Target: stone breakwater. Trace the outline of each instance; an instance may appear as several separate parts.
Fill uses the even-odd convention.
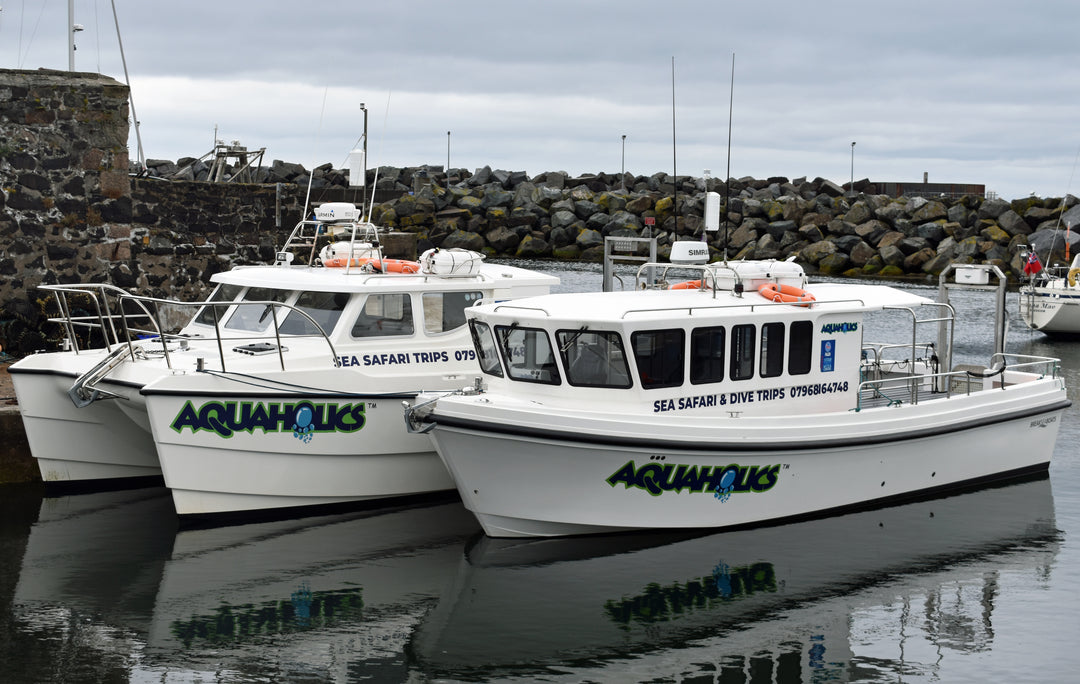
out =
[[[740,259],[794,258],[810,272],[836,276],[876,276],[890,278],[935,278],[950,263],[992,263],[1014,279],[1022,275],[1021,247],[1028,244],[1034,233],[1064,228],[1059,217],[1078,203],[1076,197],[1042,199],[1033,197],[1010,201],[971,195],[956,197],[892,197],[878,193],[869,180],[855,182],[853,191],[825,179],[749,178],[722,180],[663,174],[640,176],[601,174],[572,177],[558,171],[529,177],[524,173],[483,168],[472,174],[462,169],[385,167],[368,172],[368,184],[376,182],[380,193],[401,193],[398,198],[375,205],[371,218],[381,225],[418,234],[418,247],[461,247],[499,256],[600,261],[605,237],[656,235],[661,255],[667,257],[672,240],[703,238],[705,193],[718,192],[727,209],[720,232],[704,234],[713,256]],[[306,184],[310,178],[314,189],[346,185],[346,172],[323,165],[310,173],[301,166],[277,161],[257,173],[260,181]],[[166,176],[182,167],[181,177],[195,177],[206,170],[181,159],[181,163],[151,162],[151,168]]]

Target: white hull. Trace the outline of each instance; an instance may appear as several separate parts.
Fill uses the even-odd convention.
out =
[[[525,429],[527,409],[496,412],[499,423],[485,422],[469,416],[468,401],[455,397],[439,401],[437,424],[431,435],[454,477],[466,507],[475,513],[487,534],[494,537],[558,536],[653,528],[730,528],[821,515],[849,508],[874,505],[1048,468],[1065,405],[1064,391],[1042,385],[1043,398],[1036,387],[1012,389],[989,407],[986,395],[840,414],[736,419],[712,418],[708,422],[667,419],[667,430],[650,433],[680,435],[684,439],[632,444],[651,432],[647,417],[574,416],[553,410],[542,419],[547,438]],[[726,498],[716,492],[717,485],[734,487]],[[737,469],[726,482],[721,474],[734,465]],[[708,439],[690,439],[696,432],[712,434]],[[803,442],[782,441],[781,435],[796,437]]]
[[[347,387],[364,386],[363,375],[350,382],[342,371],[334,374],[339,395],[269,394],[241,394],[247,387],[225,379],[203,376],[169,376],[147,387],[146,399],[166,486],[171,489],[178,516],[203,516],[328,505],[427,494],[454,489],[453,481],[427,438],[407,432],[401,414],[402,396],[346,395]],[[308,403],[324,427],[306,433],[287,417],[255,428],[244,422],[244,405],[268,412]],[[423,382],[414,377],[380,382],[387,391],[397,385]],[[202,424],[196,415],[211,415],[212,419]],[[350,423],[334,422],[332,416],[342,416]],[[309,373],[304,380],[318,382]]]
[[[102,357],[100,353],[89,352],[78,355],[67,353],[36,354],[18,362],[10,369],[28,442],[44,482],[67,482],[161,477],[161,471],[138,382],[103,383],[103,387],[124,397],[97,401],[83,408],[77,408],[66,394],[78,375],[93,367]]]
[[[1019,302],[1019,309],[1022,320],[1031,328],[1048,334],[1069,335],[1080,335],[1080,286],[1069,286],[1065,279],[1058,278],[1042,286],[1025,286],[1020,289]]]

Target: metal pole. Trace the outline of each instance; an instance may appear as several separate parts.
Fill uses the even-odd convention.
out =
[[[625,182],[625,147],[626,133],[621,136],[622,140],[622,154],[621,177],[621,187],[624,193],[626,189]]]
[[[74,0],[68,0],[68,50],[68,57],[69,71],[75,71],[74,60],[74,35],[75,31],[74,16]]]
[[[851,168],[850,191],[854,193],[854,187],[853,183],[854,175],[853,171],[854,161],[854,151],[856,143],[854,140],[851,144]]]
[[[448,182],[449,185],[450,161],[450,151],[451,135],[451,131],[447,130],[447,165],[446,170]]]

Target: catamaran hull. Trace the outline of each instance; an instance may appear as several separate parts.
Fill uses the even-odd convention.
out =
[[[753,445],[738,437],[738,428],[723,431],[724,437],[710,443],[655,443],[635,448],[620,433],[560,434],[558,438],[547,438],[477,421],[438,421],[430,434],[454,478],[466,507],[474,512],[486,533],[493,537],[535,537],[599,533],[652,528],[736,528],[832,514],[846,510],[883,505],[1047,470],[1065,405],[1058,405],[979,423],[963,422],[925,436],[878,441],[849,439],[835,445],[804,448],[791,444],[770,448],[768,439]]]
[[[266,396],[192,396],[150,393],[146,398],[166,486],[171,490],[177,514],[182,517],[210,517],[431,494],[454,489],[453,481],[426,437],[407,433],[401,415],[401,397]]]
[[[123,383],[102,383],[102,388],[121,396],[117,398],[97,400],[82,408],[76,407],[67,394],[78,373],[49,369],[47,357],[55,355],[42,354],[29,357],[13,365],[10,370],[31,454],[37,461],[42,478],[47,483],[102,482],[116,480],[161,479],[161,471],[138,385]]]

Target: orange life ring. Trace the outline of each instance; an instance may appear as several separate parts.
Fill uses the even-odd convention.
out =
[[[769,300],[774,302],[789,303],[797,303],[807,307],[811,302],[816,301],[813,295],[799,288],[792,286],[773,283],[767,283],[760,286],[758,289],[759,294]]]
[[[397,273],[406,273],[411,274],[420,272],[420,263],[413,261],[394,259],[354,258],[351,259],[342,257],[323,260],[326,267],[342,267],[351,266],[370,267],[374,272]]]
[[[674,290],[680,290],[701,289],[702,285],[702,280],[693,280],[673,284],[669,286],[669,289]]]

